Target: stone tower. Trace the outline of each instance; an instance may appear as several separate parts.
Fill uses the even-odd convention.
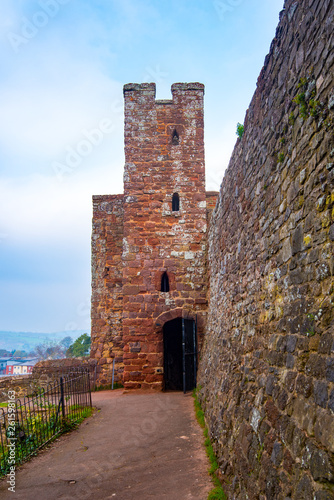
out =
[[[100,383],[110,383],[112,361],[115,365],[117,378],[128,388],[146,387],[178,389],[192,388],[195,384],[197,353],[202,339],[207,303],[206,245],[208,216],[216,199],[216,193],[205,193],[204,135],[203,108],[204,86],[199,83],[179,83],[172,85],[172,100],[155,100],[155,83],[145,84],[128,84],[124,86],[125,116],[125,150],[124,195],[93,196],[92,273],[92,356],[98,359]]]

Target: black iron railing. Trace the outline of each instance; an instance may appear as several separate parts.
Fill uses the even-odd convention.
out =
[[[5,407],[0,408],[0,475],[7,474],[11,466],[19,464],[59,434],[69,429],[82,420],[87,414],[92,405],[91,400],[90,378],[89,371],[85,369],[77,371],[66,374],[57,381],[49,384],[45,389],[40,389],[35,395],[24,397],[23,401],[15,398],[14,391],[8,391],[8,400]]]

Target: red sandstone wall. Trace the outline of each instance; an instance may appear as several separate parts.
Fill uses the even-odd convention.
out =
[[[207,286],[205,262],[206,250],[206,209],[203,128],[203,102],[204,86],[200,84],[174,84],[172,88],[173,100],[165,101],[155,101],[155,84],[129,84],[124,87],[125,107],[125,152],[124,201],[123,294],[124,383],[128,387],[161,387],[163,379],[163,349],[162,326],[165,321],[181,315],[194,317],[198,313],[200,335],[203,331],[204,315],[207,304],[206,298]],[[168,274],[171,287],[169,293],[160,292],[160,279],[165,270]],[[180,210],[172,213],[172,196],[175,191],[180,194]],[[175,127],[179,135],[179,145],[172,145],[172,134]],[[164,312],[166,317],[162,317],[156,325],[157,320]]]
[[[123,277],[122,254],[123,224],[123,195],[93,196],[92,260],[92,307],[91,312],[92,324],[91,337],[92,335],[91,357],[98,360],[98,384],[111,384],[112,369],[111,365],[115,357],[115,381],[121,381],[123,369],[122,311],[122,281]]]
[[[211,216],[211,215],[216,205],[217,200],[218,196],[219,193],[214,191],[208,191],[210,192],[206,192],[206,200],[207,216],[207,220],[209,224]]]

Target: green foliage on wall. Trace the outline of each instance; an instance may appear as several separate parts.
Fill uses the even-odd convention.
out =
[[[237,125],[236,133],[240,139],[243,137],[244,131],[244,125],[238,122]]]

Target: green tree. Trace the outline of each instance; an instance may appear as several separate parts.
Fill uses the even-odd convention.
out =
[[[90,351],[91,341],[91,337],[86,333],[77,338],[74,342],[68,349],[66,353],[67,357],[80,357],[89,355]]]

